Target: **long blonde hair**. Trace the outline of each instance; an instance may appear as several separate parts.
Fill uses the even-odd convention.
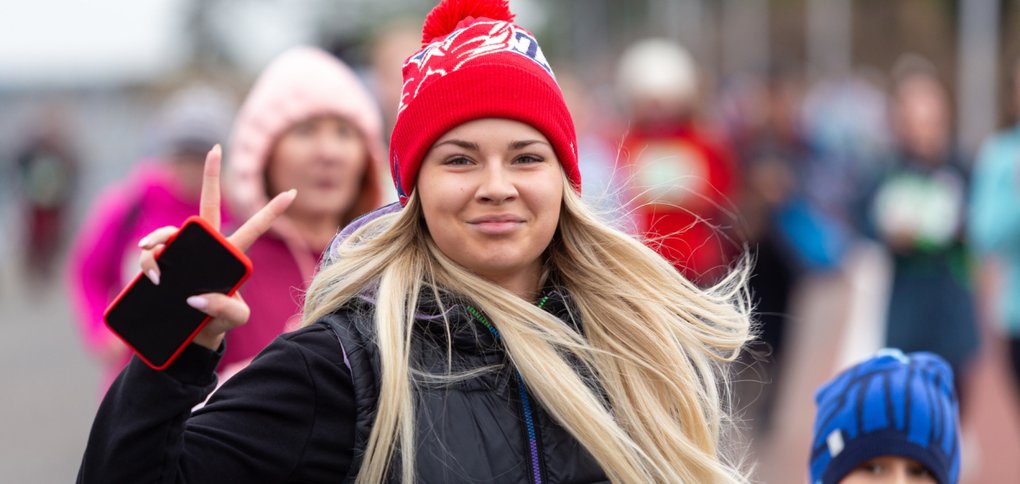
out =
[[[558,230],[546,254],[549,268],[567,290],[575,304],[584,334],[525,300],[459,266],[439,250],[428,233],[415,192],[404,209],[369,222],[340,245],[337,261],[319,271],[308,290],[304,310],[306,326],[334,311],[367,287],[376,287],[375,331],[382,368],[377,413],[356,482],[379,483],[387,477],[395,449],[399,449],[402,482],[414,482],[414,369],[411,365],[412,324],[420,292],[440,288],[473,301],[496,324],[511,360],[542,407],[589,451],[613,482],[746,482],[740,467],[729,463],[720,443],[725,416],[726,364],[734,359],[750,336],[750,306],[746,291],[747,263],[741,264],[719,284],[702,290],[681,276],[669,263],[638,241],[598,220],[565,181],[563,207]]]

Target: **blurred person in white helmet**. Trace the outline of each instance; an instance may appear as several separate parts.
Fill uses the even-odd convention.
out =
[[[696,64],[685,49],[677,43],[662,39],[647,39],[630,46],[623,54],[618,64],[617,89],[630,124],[622,143],[621,162],[631,189],[630,201],[634,206],[637,229],[646,242],[687,277],[701,284],[711,284],[723,273],[732,256],[734,246],[718,228],[729,223],[724,216],[736,183],[736,173],[730,152],[719,139],[699,125],[696,116],[698,93]]]

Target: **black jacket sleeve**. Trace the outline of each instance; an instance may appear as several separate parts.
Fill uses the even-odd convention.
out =
[[[351,460],[354,438],[355,404],[350,372],[345,366],[336,337],[326,326],[316,325],[277,338],[247,368],[233,377],[211,396],[208,404],[191,415],[191,407],[202,401],[215,385],[214,370],[221,354],[191,344],[167,371],[155,371],[134,358],[110,389],[100,407],[92,429],[78,477],[78,483],[340,482],[346,474]]]

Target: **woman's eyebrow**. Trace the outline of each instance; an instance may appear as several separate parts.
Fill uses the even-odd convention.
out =
[[[528,139],[522,140],[514,141],[508,144],[508,150],[519,150],[524,148],[530,145],[538,143],[540,144],[544,144],[548,146],[549,144],[543,141],[535,139]]]
[[[480,151],[479,143],[476,143],[459,139],[448,139],[436,143],[436,147],[447,144],[456,146],[465,149],[473,151]],[[514,151],[522,149],[533,144],[542,144],[550,146],[549,143],[535,139],[527,139],[523,140],[512,141],[508,145],[508,150]]]
[[[442,145],[447,144],[453,145],[461,148],[473,151],[480,151],[479,145],[475,143],[458,139],[450,139],[439,142],[435,146],[437,147]]]

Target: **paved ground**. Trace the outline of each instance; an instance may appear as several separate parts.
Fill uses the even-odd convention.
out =
[[[0,341],[0,384],[3,388],[0,404],[0,481],[24,483],[65,483],[74,481],[91,422],[98,404],[97,388],[99,380],[99,369],[85,354],[79,342],[62,284],[54,284],[29,287],[17,271],[18,259],[9,255],[0,258]]]

